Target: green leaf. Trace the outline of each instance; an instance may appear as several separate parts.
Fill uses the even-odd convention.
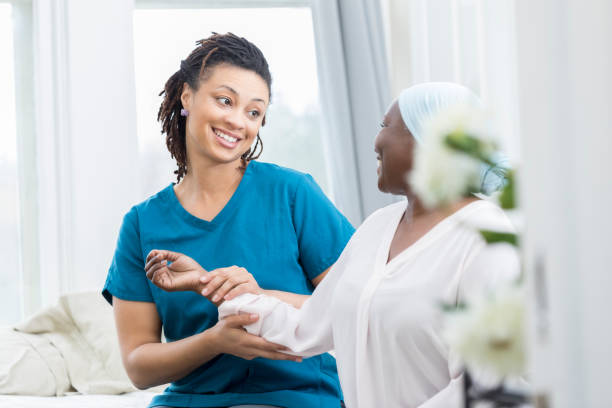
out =
[[[513,245],[518,247],[518,238],[517,234],[511,233],[506,233],[495,231],[483,230],[478,231],[488,244],[501,243],[505,242]]]
[[[467,309],[467,304],[462,302],[460,302],[456,304],[443,303],[439,304],[442,311],[448,313],[462,311]]]
[[[483,142],[479,139],[460,131],[456,131],[447,135],[444,140],[447,146],[457,151],[462,152],[483,162],[491,166],[496,165],[489,156],[491,150],[491,146]]]
[[[498,173],[501,177],[507,179],[499,197],[500,206],[504,209],[512,209],[516,208],[515,190],[515,171],[501,167],[500,168],[492,157],[495,145],[483,141],[459,130],[447,135],[444,140],[445,144],[452,149],[456,151],[470,156],[490,166],[490,171]]]
[[[499,197],[500,206],[504,209],[512,209],[516,208],[515,191],[515,182],[514,171],[509,170],[506,175],[507,182],[502,191]]]

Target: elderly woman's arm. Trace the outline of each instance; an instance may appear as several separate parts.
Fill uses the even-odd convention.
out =
[[[227,301],[219,306],[219,315],[220,321],[247,315],[259,315],[259,320],[243,325],[249,333],[263,338],[274,343],[285,346],[289,349],[286,353],[298,356],[309,357],[327,352],[333,348],[332,317],[329,308],[329,301],[332,287],[329,275],[300,309],[271,296],[265,295],[244,294],[232,300]]]
[[[339,281],[346,269],[352,246],[350,241],[325,278],[320,283],[312,294],[299,309],[274,297],[263,295],[244,294],[233,299],[226,301],[219,306],[219,320],[226,319],[245,314],[257,314],[260,319],[245,326],[249,333],[260,336],[273,343],[285,346],[289,349],[286,353],[298,356],[308,357],[327,352],[334,348],[333,333],[333,312],[330,308],[330,302],[333,298]]]
[[[171,343],[161,343],[161,323],[154,303],[147,302],[127,301],[113,297],[113,305],[122,359],[129,378],[137,388],[144,389],[181,379],[203,364],[222,353],[232,354],[245,359],[260,357],[275,359],[300,361],[299,359],[280,352],[283,348],[244,331],[241,326],[250,324],[257,320],[257,316],[244,315],[236,316],[220,321],[213,327],[201,333]]]

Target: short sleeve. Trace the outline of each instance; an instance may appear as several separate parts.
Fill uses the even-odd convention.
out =
[[[326,196],[310,175],[304,175],[297,187],[293,207],[293,221],[298,240],[299,254],[300,263],[308,278],[312,280],[332,265],[338,258],[354,232],[354,228]]]
[[[124,217],[120,230],[115,251],[102,294],[108,302],[112,304],[112,297],[114,296],[123,300],[153,302],[152,295],[144,269],[144,260],[141,245],[138,212],[135,206]]]

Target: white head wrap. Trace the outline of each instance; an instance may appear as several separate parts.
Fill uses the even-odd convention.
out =
[[[453,105],[462,104],[478,108],[482,108],[482,104],[478,96],[468,88],[458,84],[447,82],[432,82],[415,85],[402,91],[398,99],[399,107],[403,121],[419,144],[423,142],[423,124],[432,117],[441,111]]]
[[[441,111],[454,105],[461,104],[476,108],[483,109],[483,105],[479,97],[472,91],[466,87],[455,83],[445,82],[432,82],[419,84],[403,90],[398,97],[398,103],[403,121],[408,129],[419,144],[423,143],[423,124]],[[481,173],[481,192],[488,194],[503,187],[505,180],[504,176],[507,160],[500,154],[496,154],[497,165],[493,167],[484,165]]]

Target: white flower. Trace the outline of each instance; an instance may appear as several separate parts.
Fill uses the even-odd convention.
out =
[[[482,162],[466,154],[455,150],[446,145],[445,140],[446,136],[453,133],[464,133],[488,143],[492,144],[490,127],[482,111],[465,105],[455,105],[439,113],[424,124],[423,129],[422,142],[415,148],[415,161],[413,169],[408,180],[414,192],[418,196],[425,207],[434,208],[445,206],[454,202],[472,191],[477,192],[480,185]]]
[[[494,293],[484,297],[462,310],[450,313],[447,317],[444,335],[452,351],[458,354],[472,372],[501,377],[524,374],[525,364],[525,345],[524,332],[525,302],[524,293],[521,287],[513,285],[508,287],[501,288]]]

